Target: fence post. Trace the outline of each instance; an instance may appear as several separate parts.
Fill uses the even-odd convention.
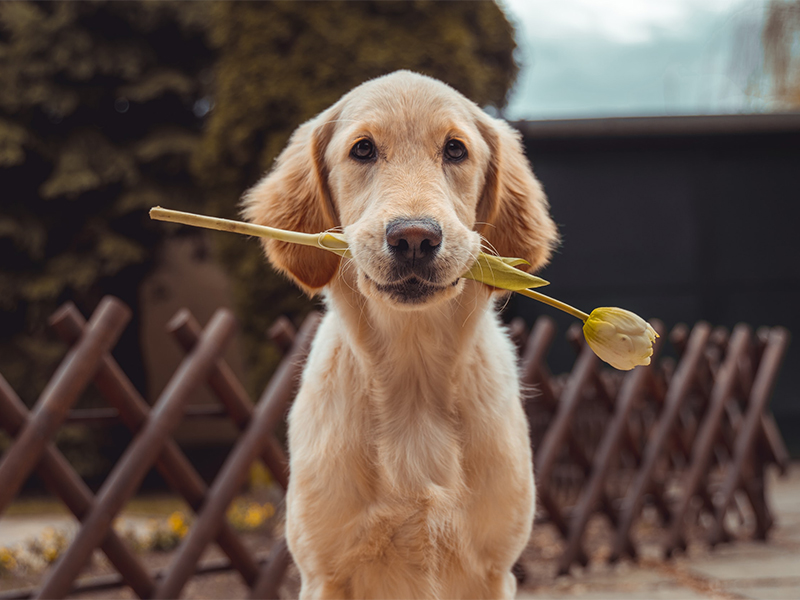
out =
[[[97,497],[94,508],[87,516],[84,525],[67,551],[50,572],[39,592],[39,598],[56,598],[64,596],[94,549],[106,535],[114,517],[128,498],[134,493],[166,442],[171,431],[181,420],[184,407],[191,394],[206,377],[211,366],[233,334],[235,323],[229,312],[220,310],[212,319],[195,351],[186,358],[173,376],[151,414],[147,423],[133,441],[103,485]]]
[[[79,521],[83,520],[93,507],[94,499],[90,490],[52,443],[48,443],[43,451],[41,459],[36,468],[38,474],[50,490],[58,495]],[[155,584],[144,567],[115,533],[111,530],[104,540],[101,547],[111,563],[117,568],[124,580],[140,598],[149,598],[153,591]],[[28,417],[28,410],[1,374],[0,376],[0,418],[7,433],[13,438],[23,428]]]
[[[150,408],[110,354],[105,354],[101,359],[94,380],[95,385],[105,399],[116,408],[123,423],[133,434],[137,434],[149,419]],[[155,465],[170,487],[182,496],[194,511],[198,511],[204,502],[208,487],[173,439],[167,439]],[[258,565],[229,525],[223,524],[216,542],[248,584],[254,583],[258,573]],[[82,316],[74,304],[68,303],[51,318],[51,326],[66,343],[74,344],[80,337],[86,325]]]
[[[644,494],[650,484],[657,461],[672,430],[679,411],[696,375],[700,361],[710,333],[710,328],[707,323],[699,322],[693,329],[688,341],[688,346],[670,383],[662,411],[643,455],[642,464],[631,487],[626,495],[623,505],[620,521],[612,548],[611,561],[617,561],[625,552],[635,556],[636,549],[630,543],[630,530],[641,506]]]
[[[635,401],[645,386],[647,379],[653,376],[652,372],[661,349],[663,337],[658,337],[655,346],[650,367],[637,368],[625,376],[616,405],[616,409],[597,450],[592,469],[592,476],[573,511],[573,516],[569,523],[569,531],[566,547],[559,561],[558,568],[559,575],[568,573],[570,566],[581,551],[581,539],[592,512],[602,494],[609,470],[627,431],[629,415]],[[657,330],[663,336],[663,324],[654,322]]]
[[[90,321],[86,334],[66,355],[40,397],[30,418],[17,437],[13,446],[5,452],[0,463],[0,515],[4,512],[32,470],[40,459],[45,448],[62,423],[70,406],[74,403],[91,380],[101,356],[111,349],[130,319],[130,310],[118,299],[105,296]]]
[[[264,439],[264,432],[271,432],[284,417],[289,396],[295,385],[300,363],[308,351],[321,317],[312,313],[304,322],[296,338],[294,347],[281,363],[256,407],[246,430],[228,457],[211,487],[206,502],[173,561],[171,570],[158,585],[154,598],[176,598],[191,575],[194,566],[207,545],[213,538],[227,508],[245,477],[249,467],[261,451]]]
[[[742,476],[742,469],[760,432],[761,422],[760,418],[766,407],[777,379],[777,375],[789,342],[789,332],[783,328],[777,327],[770,331],[767,346],[764,351],[752,388],[742,426],[737,436],[733,460],[720,492],[721,499],[716,508],[715,522],[709,540],[712,545],[718,544],[724,533],[724,516]],[[771,524],[771,520],[764,506],[755,505],[753,509],[765,536]],[[764,514],[758,514],[760,510]]]

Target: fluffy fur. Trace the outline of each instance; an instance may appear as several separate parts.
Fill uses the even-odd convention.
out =
[[[341,226],[350,241],[353,258],[346,260],[320,250],[271,241],[264,242],[269,260],[311,294],[322,290],[328,310],[316,337],[289,420],[291,480],[287,496],[287,539],[302,576],[302,598],[513,598],[517,586],[510,569],[530,538],[535,497],[527,423],[521,403],[514,350],[494,310],[498,290],[461,278],[481,248],[527,259],[535,270],[547,262],[557,237],[545,197],[524,155],[518,135],[505,123],[490,117],[452,88],[428,77],[402,71],[364,83],[296,131],[271,172],[244,197],[244,215],[251,222],[309,233]],[[422,275],[399,271],[386,240],[386,224],[397,218],[429,218],[441,225],[442,240],[431,266]],[[364,138],[375,144],[374,160],[356,160],[350,150]],[[468,152],[464,160],[449,160],[444,148],[450,140],[462,141]]]

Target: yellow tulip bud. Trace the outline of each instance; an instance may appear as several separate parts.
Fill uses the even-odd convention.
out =
[[[658,335],[651,325],[637,315],[624,309],[603,307],[595,309],[584,323],[583,330],[586,341],[598,357],[619,370],[629,370],[639,365],[650,365],[653,349],[653,344]]]

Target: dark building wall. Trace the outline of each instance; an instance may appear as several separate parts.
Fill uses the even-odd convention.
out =
[[[691,325],[699,320],[730,327],[741,321],[754,325],[784,325],[795,335],[771,404],[793,454],[800,455],[800,320],[800,114],[781,115],[607,119],[516,123],[523,135],[530,160],[550,199],[552,211],[564,241],[543,275],[552,283],[545,291],[586,311],[598,306],[622,306],[647,318],[658,317],[670,328],[680,321]],[[508,314],[520,314],[530,322],[540,313],[556,317],[562,331],[575,320],[522,297],[514,297]],[[550,353],[554,371],[569,370],[573,356],[564,343]]]

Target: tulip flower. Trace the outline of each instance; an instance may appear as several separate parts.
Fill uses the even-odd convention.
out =
[[[594,309],[590,315],[567,304],[532,290],[523,290],[519,293],[559,309],[583,321],[583,333],[588,344],[597,356],[610,365],[619,370],[630,370],[637,366],[645,366],[650,364],[655,340],[659,336],[653,327],[646,321],[634,313],[620,308],[603,307]]]
[[[606,307],[595,309],[584,323],[583,329],[586,340],[593,351],[603,360],[619,370],[629,370],[639,365],[650,365],[653,349],[653,345],[658,335],[651,325],[634,313],[623,309]]]
[[[493,256],[480,252],[473,266],[462,276],[491,286],[516,292],[554,307],[584,321],[583,332],[588,344],[598,357],[619,370],[628,370],[640,365],[649,365],[653,351],[652,346],[658,335],[649,323],[629,311],[618,308],[598,308],[588,314],[558,300],[535,291],[531,288],[549,285],[546,281],[514,267],[527,263],[524,259]],[[274,239],[321,248],[347,258],[351,258],[347,238],[342,233],[324,232],[316,234],[301,233],[236,221],[199,215],[155,207],[149,212],[152,219]]]

